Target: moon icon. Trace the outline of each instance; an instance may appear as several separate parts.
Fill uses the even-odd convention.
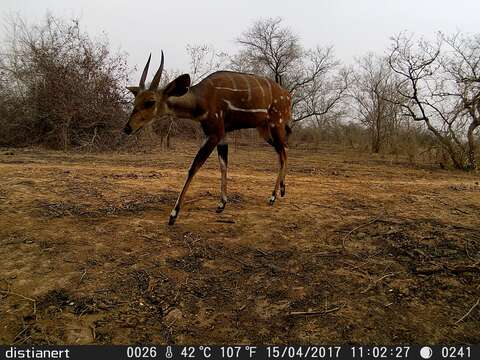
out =
[[[424,359],[430,359],[432,357],[433,353],[432,349],[430,347],[426,346],[420,349],[420,356]]]

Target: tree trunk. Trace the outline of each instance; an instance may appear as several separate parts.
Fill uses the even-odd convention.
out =
[[[479,119],[474,119],[470,125],[468,129],[468,155],[469,169],[472,170],[477,170],[476,155],[476,145],[474,137],[474,132],[476,128],[480,125],[480,123]]]

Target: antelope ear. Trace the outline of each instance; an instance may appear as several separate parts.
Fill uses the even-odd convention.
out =
[[[138,86],[128,86],[126,87],[134,96],[138,96],[137,95],[139,91],[140,90]]]
[[[189,74],[183,74],[178,77],[167,85],[164,90],[164,94],[168,97],[173,96],[181,96],[188,92],[191,82],[191,80]]]

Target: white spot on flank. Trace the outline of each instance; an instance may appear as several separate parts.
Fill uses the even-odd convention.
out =
[[[270,125],[273,129],[275,126],[275,124],[274,123],[270,123]]]
[[[278,100],[274,99],[274,103],[277,103],[277,101]]]
[[[279,120],[279,123],[283,123],[281,122],[283,121],[281,117]]]
[[[230,110],[246,112],[262,112],[267,113],[267,110],[265,109],[247,109],[239,108],[235,106],[228,100],[224,99],[223,101],[227,103],[228,107]]]
[[[218,113],[215,113],[215,116],[218,120]]]
[[[280,99],[283,100],[285,98],[282,96],[280,96]]]

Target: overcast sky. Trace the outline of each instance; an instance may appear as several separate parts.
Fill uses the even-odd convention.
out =
[[[389,47],[389,36],[405,30],[428,37],[439,31],[450,33],[459,30],[469,33],[479,33],[480,0],[301,0],[250,0],[246,1],[212,0],[179,0],[175,1],[149,0],[77,0],[73,1],[57,0],[0,0],[0,12],[4,19],[9,13],[19,14],[31,22],[41,19],[48,11],[57,16],[68,17],[79,17],[84,28],[91,35],[106,32],[113,46],[129,53],[129,65],[143,68],[149,52],[153,53],[154,69],[158,65],[161,48],[165,53],[166,68],[187,71],[189,59],[185,50],[186,44],[210,44],[217,49],[233,53],[236,48],[235,39],[257,19],[268,17],[281,17],[286,25],[299,35],[304,46],[308,48],[318,45],[334,45],[336,56],[346,63],[351,63],[354,58],[370,51],[382,53]]]

